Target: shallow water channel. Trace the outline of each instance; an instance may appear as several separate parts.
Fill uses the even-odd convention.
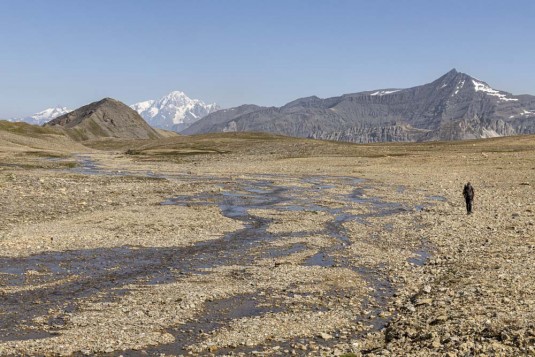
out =
[[[255,179],[234,180],[230,183],[219,185],[219,191],[193,196],[184,195],[174,197],[161,204],[168,205],[218,205],[224,216],[244,222],[245,228],[228,234],[218,242],[198,243],[196,247],[205,247],[195,256],[188,259],[190,269],[207,268],[219,265],[251,265],[258,258],[278,258],[291,255],[307,249],[306,245],[300,243],[273,248],[265,243],[297,237],[323,235],[335,238],[337,243],[319,250],[301,263],[306,266],[335,267],[349,268],[359,273],[373,289],[371,296],[361,303],[377,314],[394,292],[390,283],[375,270],[360,266],[352,266],[340,252],[352,244],[343,223],[354,220],[367,224],[366,218],[394,214],[407,210],[402,205],[368,197],[364,193],[365,182],[359,178],[315,176],[296,179],[292,178],[293,185],[280,184],[287,178],[279,176],[270,177],[265,175]],[[186,352],[183,348],[190,344],[202,342],[201,336],[196,331],[213,331],[234,319],[256,316],[269,312],[279,312],[261,307],[267,298],[258,296],[241,295],[207,304],[204,318],[173,330],[177,342],[166,346],[160,346],[150,351],[155,352]],[[320,230],[276,233],[270,233],[267,229],[272,220],[253,215],[249,211],[262,209],[281,212],[290,211],[323,212],[333,216]],[[388,320],[376,317],[368,322],[376,329],[382,328]],[[251,353],[255,348],[240,347],[229,350],[218,350],[218,353],[238,352]],[[350,213],[355,204],[370,207],[369,212],[361,214]],[[326,192],[341,186],[351,187],[348,193]],[[335,208],[321,203],[328,194],[329,200],[337,203]],[[285,343],[277,342],[277,346],[288,347],[291,342],[296,342],[302,340],[297,338]],[[418,263],[418,258],[414,258],[414,262]]]
[[[121,287],[131,284],[163,284],[176,281],[178,270],[182,275],[207,274],[207,269],[222,266],[251,266],[258,259],[286,257],[308,249],[307,244],[275,245],[269,243],[293,238],[321,235],[333,238],[337,243],[318,250],[300,263],[305,266],[338,267],[350,268],[361,276],[374,291],[362,302],[363,306],[378,313],[394,293],[392,286],[380,273],[372,268],[355,265],[345,258],[343,252],[352,242],[343,223],[354,220],[366,225],[368,217],[394,214],[410,209],[397,203],[386,202],[364,194],[367,183],[358,178],[317,176],[301,177],[289,177],[277,175],[259,175],[243,178],[213,178],[214,190],[195,195],[176,195],[161,203],[163,205],[218,206],[224,216],[243,222],[244,227],[219,239],[202,242],[187,247],[165,248],[144,248],[127,246],[109,249],[76,250],[61,252],[50,252],[19,258],[0,257],[0,273],[9,275],[8,286],[23,286],[54,281],[59,283],[39,289],[24,290],[0,296],[3,312],[0,316],[0,341],[43,338],[54,335],[54,328],[60,333],[64,323],[60,314],[48,321],[50,328],[46,333],[27,328],[35,317],[46,316],[53,309],[74,313],[77,307],[74,301],[104,293],[105,299],[116,299],[129,292]],[[145,353],[187,353],[186,346],[202,342],[202,333],[214,331],[234,319],[276,312],[285,306],[268,309],[264,303],[268,297],[249,294],[206,303],[203,315],[194,321],[168,330],[177,338],[173,344],[151,347]],[[322,212],[332,217],[319,229],[311,231],[273,233],[267,230],[272,220],[250,213],[254,210],[268,210],[276,212]],[[82,157],[77,173],[118,175],[101,169],[87,157]],[[29,280],[28,271],[44,271],[49,273],[45,281]],[[410,262],[421,265],[430,253],[423,247]],[[171,180],[207,180],[207,177],[182,176],[162,176]],[[388,320],[377,317],[369,321],[376,329],[383,327]],[[243,346],[231,351],[249,353],[255,348]],[[142,355],[140,351],[122,351],[116,355]],[[367,206],[366,213],[355,213],[355,206]],[[288,345],[293,341],[279,342],[278,347]],[[337,204],[324,204],[326,197]],[[74,274],[77,278],[69,281]]]

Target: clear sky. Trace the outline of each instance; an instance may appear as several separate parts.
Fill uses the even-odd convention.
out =
[[[369,0],[365,1],[321,0],[192,0],[188,1],[168,0],[0,0],[0,118],[27,115],[58,104],[74,108],[105,97],[112,97],[129,104],[148,99],[156,99],[173,90],[181,90],[191,97],[229,107],[247,103],[278,106],[297,98],[312,95],[327,97],[365,90],[392,87],[408,87],[430,82],[453,68],[488,82],[492,87],[518,94],[535,94],[535,1],[453,0]]]

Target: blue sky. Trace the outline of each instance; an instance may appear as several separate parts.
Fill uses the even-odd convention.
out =
[[[314,95],[325,97],[371,89],[414,86],[432,81],[453,68],[488,82],[491,86],[517,94],[535,94],[535,49],[533,37],[535,33],[535,1],[433,1],[427,0],[309,1],[211,0],[172,1],[166,0],[46,0],[0,0],[0,118],[27,115],[58,104],[74,108],[105,97],[112,97],[129,104],[148,99],[158,98],[173,90],[181,90],[190,96],[227,107],[248,103],[263,105],[281,105],[299,97]]]

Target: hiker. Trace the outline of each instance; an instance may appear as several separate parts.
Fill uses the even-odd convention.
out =
[[[474,190],[470,182],[469,182],[464,186],[463,191],[463,195],[465,199],[466,204],[467,214],[471,214],[472,213],[472,209],[474,196]]]

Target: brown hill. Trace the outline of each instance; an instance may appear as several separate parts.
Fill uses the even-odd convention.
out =
[[[92,103],[57,118],[44,125],[48,127],[61,127],[71,137],[76,140],[82,141],[106,138],[141,139],[157,139],[163,136],[148,125],[142,117],[135,111],[123,103],[111,98],[106,98],[96,102]]]

